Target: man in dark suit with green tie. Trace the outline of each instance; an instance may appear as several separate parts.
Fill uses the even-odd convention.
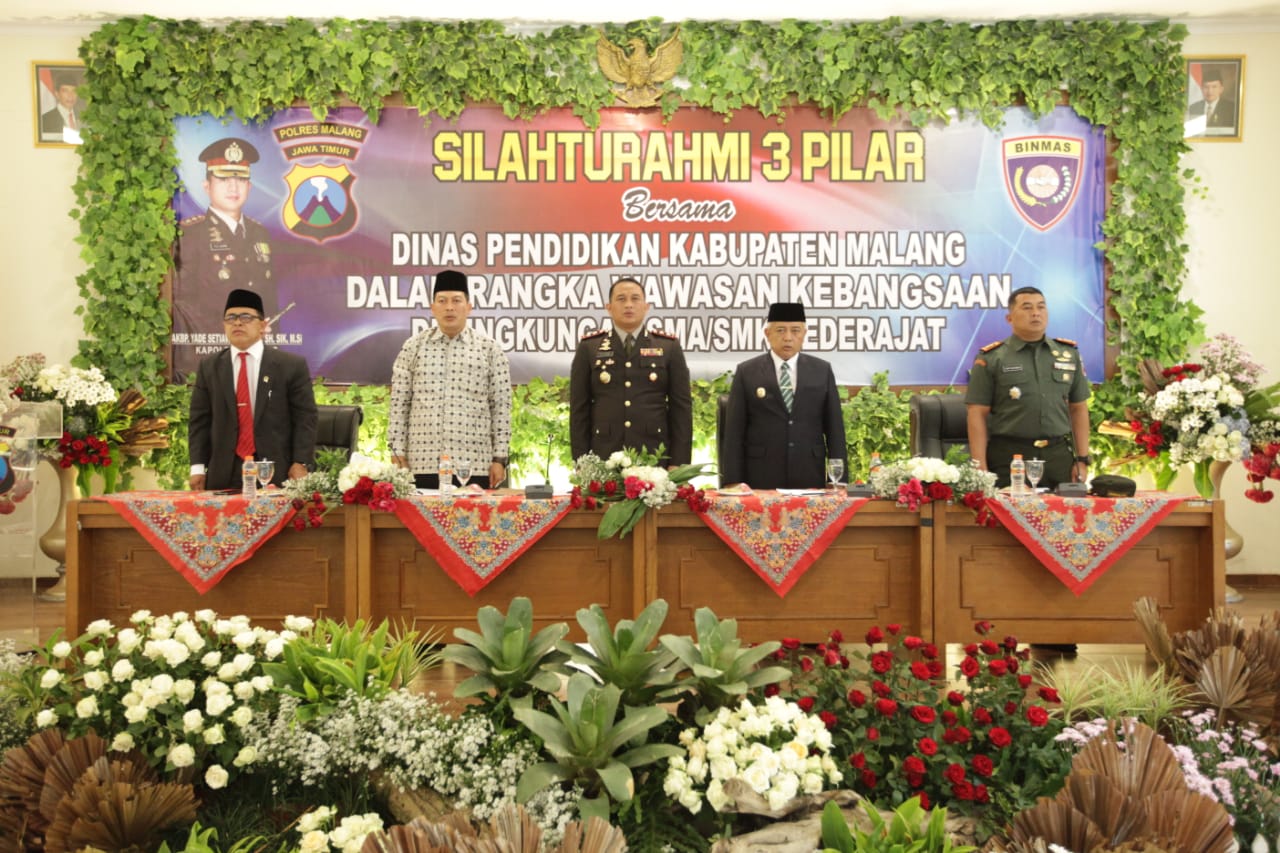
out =
[[[804,306],[798,303],[776,303],[770,306],[765,332],[771,351],[741,363],[735,371],[730,392],[719,456],[722,467],[719,478],[724,486],[741,483],[760,489],[793,488],[822,488],[826,480],[826,459],[847,459],[843,416],[833,370],[827,361],[800,353],[807,330]]]
[[[241,485],[241,465],[245,458],[273,460],[275,485],[305,476],[314,459],[317,428],[317,411],[306,359],[263,345],[265,322],[261,297],[252,291],[236,289],[227,298],[222,321],[230,346],[200,361],[191,400],[188,433],[191,468],[189,484],[193,490],[230,488]]]

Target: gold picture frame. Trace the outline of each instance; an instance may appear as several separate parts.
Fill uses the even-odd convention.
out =
[[[1185,56],[1186,98],[1184,108],[1184,139],[1194,142],[1239,142],[1243,140],[1245,56],[1240,55]]]
[[[37,147],[69,148],[80,144],[81,115],[86,102],[79,90],[83,84],[85,71],[83,63],[75,61],[49,61],[33,60],[32,65],[32,95],[34,140]]]

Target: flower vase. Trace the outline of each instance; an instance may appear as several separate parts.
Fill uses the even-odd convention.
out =
[[[68,501],[80,498],[76,466],[63,467],[52,460],[48,460],[58,475],[59,497],[54,517],[49,527],[39,539],[40,548],[43,553],[58,563],[57,570],[60,578],[54,585],[40,594],[40,599],[47,601],[65,601],[66,591],[65,575],[66,537],[66,514]]]
[[[1232,463],[1224,461],[1210,461],[1208,472],[1208,478],[1212,487],[1211,498],[1215,500],[1223,500],[1221,485],[1224,475]],[[1231,526],[1224,513],[1224,548],[1225,558],[1229,560],[1239,554],[1243,546],[1243,536]],[[1237,603],[1244,597],[1228,584],[1226,590],[1226,603]]]

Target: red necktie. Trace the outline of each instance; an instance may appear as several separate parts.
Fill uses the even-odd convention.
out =
[[[247,370],[247,352],[239,352],[240,366],[236,387],[236,395],[239,432],[236,448],[236,455],[241,458],[251,458],[255,451],[253,424],[253,417]]]
[[[68,112],[68,124],[71,129],[77,129],[77,123],[75,115],[73,112]]]

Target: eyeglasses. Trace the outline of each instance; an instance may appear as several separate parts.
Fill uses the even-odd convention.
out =
[[[245,324],[262,319],[261,317],[255,314],[245,313],[239,313],[237,314],[228,314],[224,316],[224,324]]]

